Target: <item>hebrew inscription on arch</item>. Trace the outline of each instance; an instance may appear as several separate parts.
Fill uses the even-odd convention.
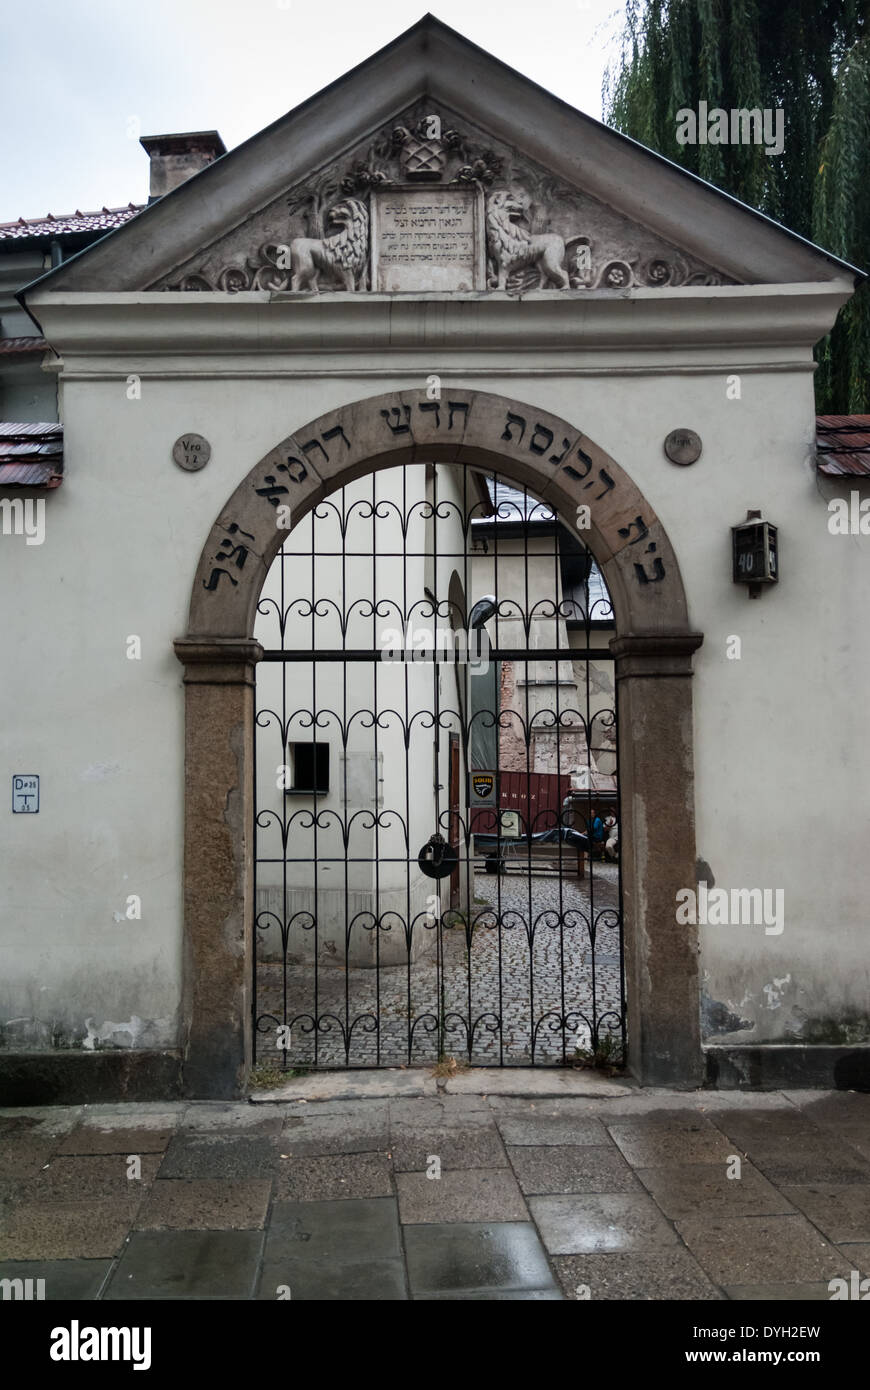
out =
[[[661,553],[657,519],[627,475],[578,430],[547,413],[486,393],[454,391],[435,401],[407,392],[364,400],[316,421],[278,446],[251,473],[234,495],[207,551],[200,587],[211,596],[238,584],[251,550],[262,556],[275,549],[276,512],[289,507],[291,515],[311,491],[330,491],[347,471],[375,458],[380,466],[389,466],[392,458],[463,462],[462,447],[489,455],[497,468],[499,459],[511,459],[521,464],[530,484],[545,500],[551,484],[590,511],[592,524],[614,556],[625,550],[632,560],[627,570],[631,583],[643,590],[668,580],[668,564]]]

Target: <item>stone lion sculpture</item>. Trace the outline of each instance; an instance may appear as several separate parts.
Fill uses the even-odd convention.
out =
[[[565,242],[557,233],[533,234],[518,224],[526,210],[522,198],[508,191],[496,191],[488,196],[486,210],[486,236],[488,253],[497,273],[490,279],[490,287],[505,290],[509,276],[515,271],[536,267],[540,272],[543,283],[551,282],[559,288],[569,288],[569,278],[563,267],[565,256]]]
[[[291,276],[290,290],[319,290],[319,274],[340,279],[346,291],[354,291],[363,287],[368,257],[368,212],[364,203],[356,198],[346,198],[331,209],[327,224],[337,226],[341,229],[322,238],[295,237],[290,242]]]

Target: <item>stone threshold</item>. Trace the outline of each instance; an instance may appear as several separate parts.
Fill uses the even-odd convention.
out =
[[[436,1076],[431,1065],[405,1068],[325,1071],[294,1077],[273,1088],[251,1089],[249,1099],[253,1104],[295,1101],[379,1099],[396,1097],[435,1096],[442,1094],[514,1096],[524,1098],[553,1098],[576,1097],[606,1099],[640,1093],[639,1085],[630,1079],[608,1078],[587,1069],[492,1067],[462,1069],[450,1076]]]

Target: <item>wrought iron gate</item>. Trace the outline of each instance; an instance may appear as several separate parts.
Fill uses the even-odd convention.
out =
[[[455,1057],[479,1065],[565,1064],[579,1055],[622,1059],[625,1045],[616,709],[611,653],[612,607],[602,578],[584,544],[526,490],[458,464],[413,464],[376,473],[332,494],[292,530],[266,578],[255,634],[266,650],[257,673],[254,1039],[257,1060],[287,1067],[397,1066]]]

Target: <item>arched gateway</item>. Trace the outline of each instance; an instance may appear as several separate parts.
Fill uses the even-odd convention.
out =
[[[590,637],[561,614],[510,628],[485,698],[500,716],[563,706],[571,687],[618,705],[619,856],[629,1069],[645,1084],[830,1084],[866,1065],[867,1001],[859,722],[869,669],[847,597],[866,588],[866,552],[856,538],[836,539],[814,471],[813,351],[855,289],[856,270],[563,102],[430,17],[226,155],[204,132],[148,138],[156,194],[149,206],[27,287],[21,298],[51,348],[63,419],[64,469],[47,483],[45,545],[4,535],[0,556],[16,679],[6,683],[7,774],[43,778],[38,815],[9,813],[6,874],[0,874],[0,1068],[24,1100],[240,1095],[250,1068],[254,1017],[270,1029],[318,1029],[318,1065],[362,1065],[364,1039],[385,1041],[381,969],[430,970],[421,849],[441,829],[452,846],[465,818],[457,907],[445,877],[434,906],[467,913],[488,898],[485,833],[464,809],[493,776],[491,811],[520,811],[520,838],[536,833],[513,782],[541,778],[561,809],[597,773],[613,779],[615,750],[581,746],[580,721],[536,729],[534,742],[467,743],[473,675],[381,667],[373,614],[363,641],[336,616],[274,628],[299,596],[403,598],[388,572],[415,548],[414,581],[441,624],[491,633],[500,616],[495,554],[525,558],[524,524],[471,518],[471,556],[443,566],[445,533],[429,502],[446,487],[484,513],[513,490],[548,516],[528,547],[529,603],[579,602],[590,573],[612,601],[613,621]],[[567,1059],[580,1011],[567,944],[547,916],[538,937],[567,950],[549,997],[533,971],[510,1037],[499,1022],[500,998],[474,994],[493,940],[531,960],[534,944],[498,910],[469,945],[465,1001],[443,997],[457,1027],[444,1046],[460,1056],[481,1015],[501,1029],[505,1065]],[[778,529],[782,564],[757,603],[733,564],[734,532],[750,512]],[[379,873],[380,831],[397,771],[420,802],[394,875]],[[305,974],[313,942],[326,994],[252,999],[255,943],[269,971]],[[379,542],[394,520],[373,516],[392,475],[412,481],[424,503],[401,545]],[[419,695],[412,742],[396,745],[405,704],[389,729],[373,715],[407,676]],[[371,842],[343,857],[318,837],[323,790],[335,824],[367,825]],[[404,1060],[419,1061],[435,1009],[406,988]],[[568,636],[571,660],[527,673],[550,637]],[[707,917],[701,881],[733,906],[729,926]],[[317,562],[319,527],[335,528],[362,496],[346,530]],[[278,715],[279,750],[268,751],[258,712]],[[329,997],[343,968],[357,972],[339,1009]],[[341,696],[336,706],[313,673],[331,665]],[[838,732],[817,737],[835,689]],[[807,806],[837,835],[807,835]],[[449,950],[461,976],[463,941],[450,926]],[[694,445],[678,467],[671,441],[681,434]],[[355,534],[369,524],[369,557],[359,559]],[[787,918],[760,919],[787,892]],[[429,516],[435,545],[410,535]],[[292,766],[289,786],[276,785],[276,766]]]
[[[175,642],[186,685],[184,922],[185,1083],[191,1094],[230,1095],[243,1084],[249,1068],[254,903],[254,669],[264,652],[253,636],[257,607],[271,562],[293,526],[336,489],[373,472],[403,464],[442,463],[495,474],[530,491],[588,545],[605,580],[613,603],[619,720],[624,731],[620,762],[624,922],[630,1066],[646,1083],[693,1083],[700,1077],[696,930],[675,924],[674,903],[677,889],[694,878],[691,655],[703,639],[690,629],[678,563],[658,517],[625,470],[584,435],[581,428],[530,403],[442,384],[438,398],[424,388],[364,398],[320,417],[287,437],[254,466],[223,508],[202,551],[191,598],[188,634]]]

